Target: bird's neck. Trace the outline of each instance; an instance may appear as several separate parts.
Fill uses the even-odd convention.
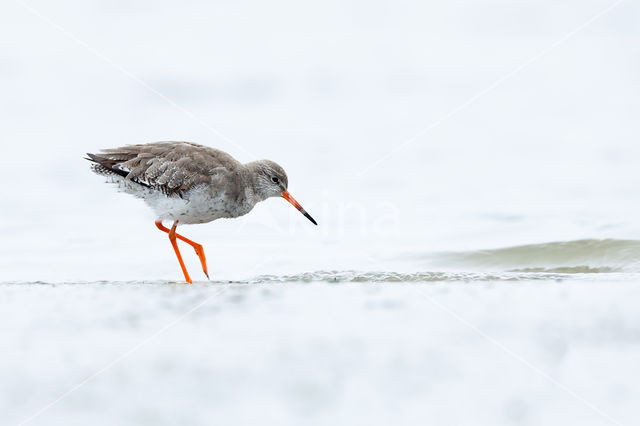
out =
[[[268,198],[262,185],[262,181],[260,177],[262,165],[260,161],[253,161],[243,165],[244,169],[245,189],[245,194],[247,198],[255,204]]]

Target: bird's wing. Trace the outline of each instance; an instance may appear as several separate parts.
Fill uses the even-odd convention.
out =
[[[210,184],[214,176],[221,172],[235,169],[239,167],[240,163],[225,152],[197,144],[185,142],[158,142],[147,144],[132,145],[111,149],[104,149],[97,155],[89,154],[89,159],[95,163],[94,171],[101,174],[114,174],[119,175],[130,181],[161,191],[168,195],[176,195],[180,196],[186,191],[202,184]]]

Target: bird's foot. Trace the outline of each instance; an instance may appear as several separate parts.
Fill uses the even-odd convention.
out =
[[[193,246],[196,253],[200,260],[203,271],[209,280],[208,272],[204,250],[202,245],[195,243]]]

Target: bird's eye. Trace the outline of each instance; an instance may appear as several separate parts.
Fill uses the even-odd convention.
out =
[[[278,183],[279,181],[277,177],[272,177],[271,179],[273,183]]]

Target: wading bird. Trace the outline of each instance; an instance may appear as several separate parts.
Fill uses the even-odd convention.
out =
[[[316,226],[316,222],[288,192],[288,178],[282,167],[270,160],[262,160],[242,164],[224,151],[189,142],[156,142],[103,150],[96,154],[88,153],[86,159],[92,162],[92,170],[97,174],[106,176],[123,191],[143,199],[155,212],[157,216],[155,223],[158,229],[168,234],[186,281],[192,283],[175,240],[180,240],[192,246],[200,260],[204,273],[208,276],[205,254],[201,245],[175,232],[178,224],[196,224],[205,223],[221,218],[234,218],[247,214],[259,202],[271,197],[282,197],[294,206]],[[171,229],[164,226],[163,220],[174,221]]]

